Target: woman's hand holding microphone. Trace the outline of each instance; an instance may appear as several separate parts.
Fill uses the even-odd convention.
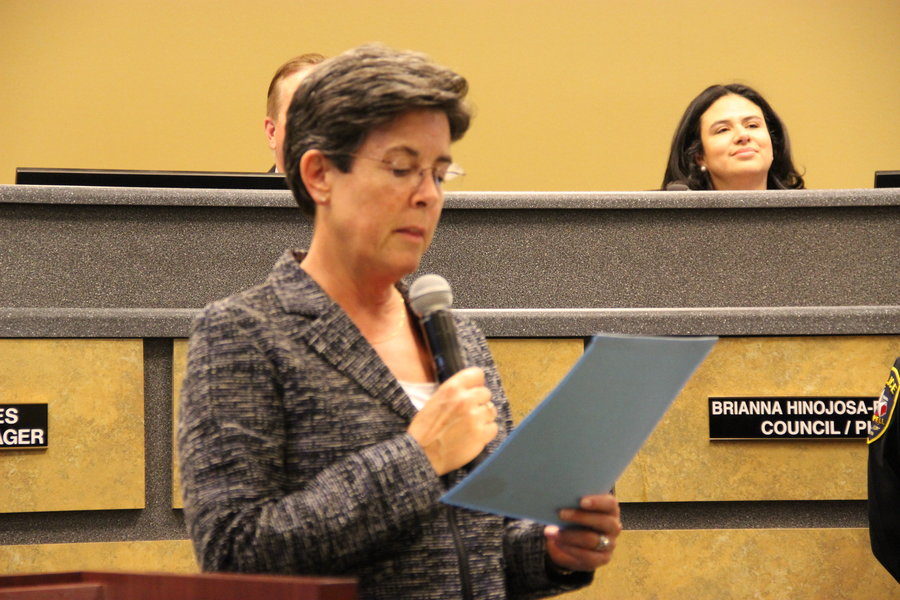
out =
[[[484,371],[477,367],[470,367],[458,372],[441,384],[435,393],[413,419],[408,429],[409,433],[422,447],[436,473],[441,476],[463,466],[478,456],[486,446],[498,434],[497,410],[491,399],[491,392],[485,385]]]

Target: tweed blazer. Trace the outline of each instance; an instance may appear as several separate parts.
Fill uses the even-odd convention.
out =
[[[479,460],[439,479],[419,445],[406,431],[416,410],[393,375],[346,314],[299,266],[298,255],[287,250],[263,284],[207,306],[193,322],[186,377],[182,387],[178,437],[186,522],[203,570],[344,576],[358,577],[362,599],[537,598],[564,592],[590,583],[590,572],[564,577],[548,575],[542,526],[441,504],[441,493],[464,477]],[[494,451],[512,427],[509,407],[484,337],[473,323],[456,316],[459,338],[468,363],[484,368],[501,423],[500,432],[485,451]]]

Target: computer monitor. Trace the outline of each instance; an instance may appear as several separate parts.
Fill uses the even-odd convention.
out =
[[[181,188],[273,190],[287,190],[285,175],[276,173],[218,172],[94,169],[27,168],[16,168],[16,184],[29,185],[50,185]]]
[[[900,187],[900,170],[892,170],[888,171],[875,171],[875,177],[874,188],[895,188]]]

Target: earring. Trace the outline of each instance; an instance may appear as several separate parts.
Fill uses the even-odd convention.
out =
[[[700,167],[700,171],[704,173],[707,172],[707,167],[705,165],[701,165]]]

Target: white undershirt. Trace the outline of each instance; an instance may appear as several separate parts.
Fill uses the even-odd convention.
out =
[[[427,401],[437,390],[438,384],[434,382],[421,383],[398,380],[402,388],[406,393],[417,410],[421,410]]]

